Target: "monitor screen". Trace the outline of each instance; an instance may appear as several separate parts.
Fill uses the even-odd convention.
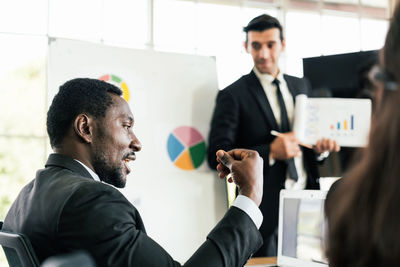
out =
[[[282,255],[288,257],[295,258],[306,261],[322,263],[328,263],[324,252],[325,228],[326,226],[324,218],[324,199],[307,199],[285,198],[283,204],[283,210]]]
[[[313,90],[311,95],[316,96],[339,97],[356,98],[363,88],[362,82],[367,70],[378,61],[378,50],[372,50],[370,51],[363,51],[359,52],[317,57],[303,58],[303,67],[304,75],[310,82]]]

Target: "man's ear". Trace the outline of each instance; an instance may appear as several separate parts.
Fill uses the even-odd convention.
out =
[[[74,130],[77,135],[81,138],[83,142],[87,143],[91,143],[92,142],[93,132],[93,118],[85,114],[80,114],[75,118],[74,125]]]
[[[244,47],[246,52],[249,52],[248,49],[247,39],[244,43],[243,41],[243,45]]]
[[[281,51],[283,51],[281,52],[285,51],[286,43],[285,39],[284,39],[281,41],[282,47]]]

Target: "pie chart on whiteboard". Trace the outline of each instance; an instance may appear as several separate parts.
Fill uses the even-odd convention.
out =
[[[98,78],[98,79],[112,84],[120,88],[123,92],[123,98],[129,103],[130,95],[129,89],[127,85],[119,76],[112,74],[106,74]]]
[[[181,126],[174,129],[170,134],[168,138],[167,145],[168,154],[171,160],[174,164],[177,167],[184,170],[192,170],[196,169],[201,166],[205,158],[206,152],[206,144],[203,137],[199,131],[192,127],[186,126]]]

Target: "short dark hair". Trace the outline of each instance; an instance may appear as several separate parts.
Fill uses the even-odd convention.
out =
[[[246,34],[246,43],[247,41],[247,33],[250,31],[256,31],[260,32],[273,28],[278,28],[280,32],[280,38],[282,42],[284,38],[283,35],[283,28],[279,21],[276,18],[266,14],[261,15],[254,18],[249,22],[247,26],[244,27],[243,30]]]
[[[61,144],[66,133],[71,126],[76,116],[82,113],[86,113],[95,117],[96,118],[105,116],[107,109],[113,104],[112,99],[109,93],[112,93],[121,96],[123,92],[119,88],[109,83],[95,79],[83,78],[77,78],[66,82],[60,86],[59,91],[55,96],[49,109],[47,115],[47,131],[50,139],[50,143],[53,148]]]

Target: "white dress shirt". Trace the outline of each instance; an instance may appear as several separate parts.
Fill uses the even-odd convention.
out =
[[[255,203],[254,201],[247,197],[243,195],[238,195],[232,205],[240,209],[246,213],[252,220],[258,229],[259,229],[261,225],[263,220],[263,216],[259,208]]]
[[[252,220],[258,229],[259,229],[263,220],[263,216],[257,205],[256,205],[254,201],[247,197],[242,195],[239,195],[235,200],[232,205],[240,209],[246,213]],[[89,173],[95,181],[101,182],[98,175],[92,170],[83,163],[76,159],[73,159],[82,165]]]
[[[277,96],[277,90],[276,86],[272,83],[276,78],[269,74],[263,74],[258,71],[256,67],[253,69],[263,88],[265,92],[270,105],[277,123],[280,125],[281,123],[281,117],[280,108]],[[307,176],[304,168],[302,155],[293,158],[298,176],[297,182],[290,178],[287,172],[285,183],[285,189],[305,189],[306,185],[306,180]],[[282,73],[279,73],[276,79],[279,80],[279,86],[282,94],[291,128],[293,127],[294,117],[294,102],[293,97],[289,90],[286,82],[284,78]],[[270,157],[270,166],[274,165],[276,161]]]
[[[73,159],[82,165],[89,173],[95,181],[99,181],[99,182],[101,181],[98,175],[92,170],[83,163],[76,159]]]

